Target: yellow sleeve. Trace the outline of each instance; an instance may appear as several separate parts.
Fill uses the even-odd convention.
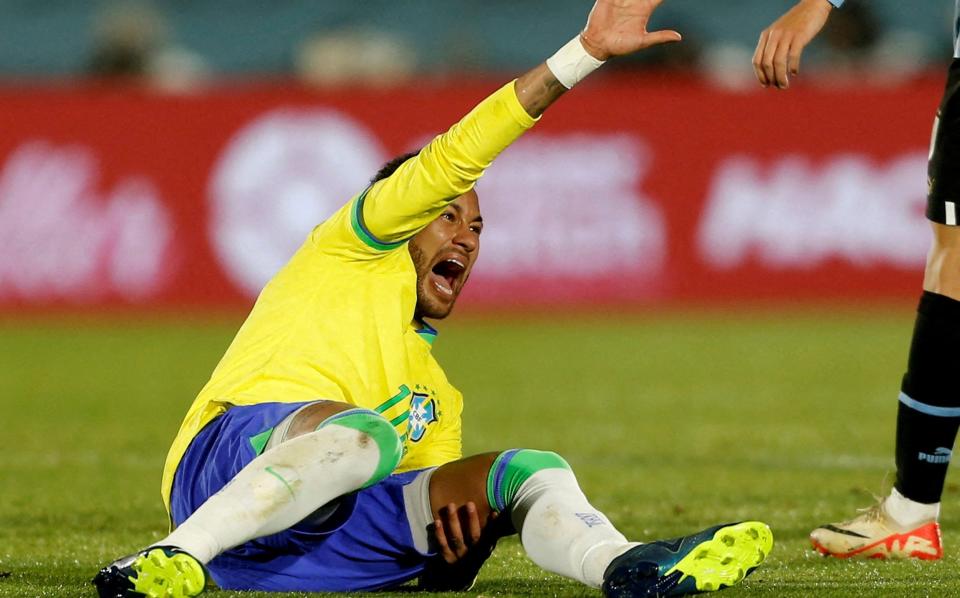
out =
[[[417,156],[407,161],[391,176],[375,184],[355,200],[355,232],[368,246],[382,250],[389,250],[410,238],[436,218],[450,201],[470,190],[498,155],[537,122],[522,107],[516,94],[514,82],[510,82],[480,103],[460,121],[421,150]]]

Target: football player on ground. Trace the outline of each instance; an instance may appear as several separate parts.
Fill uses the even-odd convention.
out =
[[[616,596],[664,596],[719,589],[736,583],[761,563],[773,545],[769,527],[757,521],[718,525],[690,536],[644,544],[629,541],[586,499],[566,461],[553,452],[519,449],[461,458],[461,398],[429,352],[437,333],[426,321],[449,315],[478,257],[483,223],[474,184],[495,157],[533,125],[548,106],[607,59],[680,39],[676,31],[647,31],[648,19],[662,0],[596,0],[584,31],[544,63],[504,86],[419,152],[386,165],[371,185],[315,230],[283,270],[266,286],[242,328],[190,410],[168,455],[161,490],[175,530],[160,542],[103,568],[94,581],[102,597],[198,595],[211,577],[221,588],[278,591],[355,591],[391,588],[419,576],[422,589],[468,588],[500,535],[517,532],[529,557],[541,567]]]
[[[960,230],[956,206],[960,205],[960,0],[957,1],[954,35],[954,58],[949,68],[946,90],[935,120],[928,172],[929,193],[926,214],[933,224],[933,242],[929,253],[907,366],[900,390],[896,430],[896,481],[888,497],[852,520],[821,526],[811,533],[811,542],[820,553],[838,557],[901,557],[934,560],[942,557],[942,545],[938,520],[942,491],[960,421],[960,390],[954,368],[960,360]],[[758,79],[764,86],[789,87],[789,76],[798,74],[802,49],[823,27],[831,10],[842,7],[843,0],[802,0],[762,33],[753,60]]]

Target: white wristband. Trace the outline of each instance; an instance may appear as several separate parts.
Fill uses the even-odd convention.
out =
[[[605,61],[600,61],[589,54],[584,47],[578,34],[546,61],[547,66],[561,84],[570,89],[599,67],[603,65]]]

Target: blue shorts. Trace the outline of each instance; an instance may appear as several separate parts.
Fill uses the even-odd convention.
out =
[[[296,526],[272,536],[256,539],[222,554],[208,564],[210,573],[221,588],[235,590],[289,591],[354,591],[383,589],[401,584],[419,575],[431,554],[420,553],[415,547],[406,512],[403,491],[423,470],[392,475],[375,485],[343,497],[333,516],[317,528]],[[218,491],[258,454],[250,439],[270,430],[291,414],[308,403],[268,403],[251,406],[233,407],[205,427],[191,443],[177,470],[172,489],[171,504],[174,523],[179,525],[212,495]]]

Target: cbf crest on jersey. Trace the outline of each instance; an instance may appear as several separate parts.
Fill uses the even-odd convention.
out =
[[[429,424],[437,421],[437,416],[435,402],[429,395],[417,392],[414,392],[410,405],[410,416],[408,421],[409,431],[409,437],[411,441],[416,442],[422,439]]]

